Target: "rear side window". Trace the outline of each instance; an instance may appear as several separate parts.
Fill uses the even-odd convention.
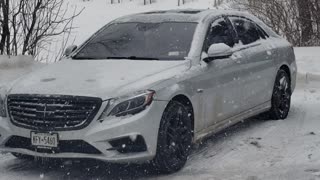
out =
[[[262,38],[265,39],[269,38],[269,36],[260,26],[256,24],[256,26],[261,35]]]
[[[265,39],[267,38],[267,34],[253,22],[249,20],[239,17],[231,17],[230,19],[238,35],[239,40],[245,45],[253,43],[261,39]]]

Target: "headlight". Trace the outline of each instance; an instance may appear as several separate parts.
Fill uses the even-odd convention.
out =
[[[138,113],[142,111],[148,106],[152,103],[153,97],[155,93],[155,91],[148,90],[144,92],[139,94],[132,97],[123,97],[109,100],[108,106],[107,106],[102,115],[99,119],[103,119],[109,116],[114,116],[118,117],[128,115],[133,115]]]
[[[0,117],[6,117],[6,113],[5,102],[5,97],[4,93],[2,93],[3,88],[2,90],[0,87]]]

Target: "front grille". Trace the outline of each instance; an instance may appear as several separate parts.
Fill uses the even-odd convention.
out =
[[[68,130],[74,130],[81,129],[87,126],[92,120],[100,109],[102,102],[100,98],[89,97],[75,96],[53,95],[9,95],[7,100],[7,104],[10,117],[12,123],[18,126],[30,129],[37,130],[50,131],[55,130],[59,131]]]
[[[61,153],[73,153],[94,154],[101,154],[101,152],[91,145],[84,141],[80,140],[63,140],[59,141],[58,148],[52,149],[42,149],[31,145],[31,140],[32,139],[23,137],[17,136],[13,136],[6,142],[5,147],[14,148],[28,149],[29,150],[42,153],[54,154]]]

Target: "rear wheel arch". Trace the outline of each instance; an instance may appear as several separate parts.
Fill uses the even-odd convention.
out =
[[[290,82],[291,80],[291,74],[290,69],[287,65],[283,65],[278,69],[280,70],[284,70],[287,74],[289,77]]]

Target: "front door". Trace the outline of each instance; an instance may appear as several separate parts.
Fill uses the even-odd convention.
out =
[[[243,91],[243,87],[241,83],[241,77],[243,74],[241,63],[243,62],[243,55],[241,51],[233,53],[235,54],[231,57],[222,59],[218,59],[208,63],[201,61],[202,71],[198,76],[194,78],[193,83],[197,86],[201,99],[200,108],[203,118],[202,129],[205,129],[210,126],[215,125],[226,119],[239,113],[243,110],[241,103]],[[202,59],[206,57],[209,47],[213,44],[220,43],[224,43],[234,48],[235,43],[234,38],[235,36],[231,24],[223,16],[221,18],[214,20],[209,29],[203,47]]]

